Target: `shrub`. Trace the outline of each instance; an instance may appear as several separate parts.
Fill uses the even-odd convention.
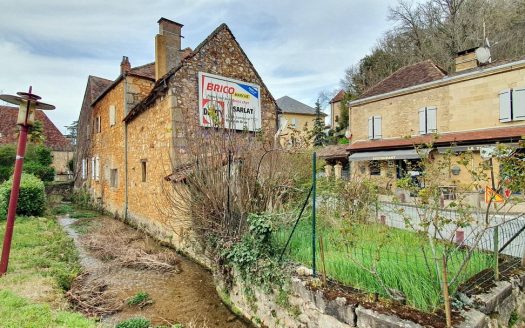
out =
[[[119,322],[116,326],[116,328],[146,328],[150,327],[151,323],[150,321],[144,318],[140,317],[135,317],[137,318],[132,318]]]
[[[42,165],[41,163],[31,161],[24,164],[24,166],[23,171],[30,174],[34,175],[41,179],[43,181],[47,181],[49,182],[54,180],[55,174],[55,170],[53,167],[49,166]]]
[[[150,297],[148,293],[146,292],[138,292],[138,293],[129,299],[128,298],[127,304],[130,305],[138,305],[142,303],[146,302],[150,300]]]
[[[38,178],[33,175],[23,173],[20,186],[20,190],[17,208],[17,215],[38,216],[43,214],[45,207],[45,192],[44,183]],[[0,187],[0,215],[5,218],[7,211],[12,184],[12,179],[4,182]]]
[[[7,180],[11,177],[13,165],[16,157],[16,149],[14,145],[5,145],[0,147],[0,182]]]

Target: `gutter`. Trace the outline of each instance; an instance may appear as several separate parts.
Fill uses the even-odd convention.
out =
[[[349,107],[360,105],[397,96],[421,91],[435,87],[459,82],[489,75],[496,74],[525,67],[525,59],[517,61],[477,71],[461,74],[460,75],[446,76],[442,79],[417,85],[401,89],[378,95],[356,100],[349,102]]]

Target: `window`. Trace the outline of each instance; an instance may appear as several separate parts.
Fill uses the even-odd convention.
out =
[[[81,166],[81,176],[83,180],[86,179],[86,159],[84,159],[86,158],[82,159]]]
[[[142,160],[141,163],[142,180],[142,182],[146,182],[147,180],[147,162],[146,160]]]
[[[292,118],[291,121],[291,126],[292,128],[296,128],[298,123],[298,122],[297,118]]]
[[[92,179],[97,181],[99,180],[100,166],[100,160],[98,156],[92,158]]]
[[[499,97],[499,114],[499,118],[500,122],[509,122],[517,120],[525,120],[525,86],[520,88],[512,89],[507,89],[500,92]]]
[[[381,171],[380,162],[378,161],[369,161],[369,169],[370,175],[380,175]]]
[[[110,183],[111,187],[112,187],[116,188],[118,185],[118,170],[116,169],[111,169],[110,172]]]
[[[381,125],[381,116],[373,116],[368,118],[368,138],[371,139],[380,139],[382,138]]]
[[[95,173],[96,169],[95,168],[96,165],[96,161],[95,157],[92,157],[91,160],[91,170],[92,180],[95,180]]]
[[[114,105],[110,105],[112,106],[109,106],[109,118],[110,126],[114,126],[116,123],[116,109]]]
[[[337,115],[335,115],[335,122],[339,122],[339,116]]]
[[[419,110],[419,132],[421,135],[433,133],[437,132],[437,107],[426,107]]]
[[[96,133],[100,133],[101,131],[101,120],[100,116],[98,116],[95,118],[94,125],[94,132]]]

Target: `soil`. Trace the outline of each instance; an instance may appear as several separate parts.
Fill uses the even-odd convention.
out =
[[[333,280],[328,280],[326,287],[319,288],[327,299],[333,300],[339,297],[343,297],[347,300],[347,304],[354,305],[360,305],[365,308],[370,309],[388,315],[395,315],[399,318],[412,321],[425,327],[440,328],[446,328],[445,313],[441,310],[434,313],[425,313],[396,301],[375,297],[351,287],[345,286]],[[452,320],[454,325],[464,321],[459,312],[453,310],[452,315]]]
[[[176,254],[174,250],[161,246],[150,238],[121,222],[111,218],[105,217],[90,219],[91,223],[88,229],[81,229],[85,232],[81,236],[73,227],[78,224],[82,225],[81,221],[62,216],[59,221],[74,240],[79,250],[82,265],[88,274],[84,284],[97,280],[103,280],[106,285],[105,289],[117,298],[122,304],[122,311],[102,317],[102,322],[112,325],[129,318],[139,316],[147,318],[155,325],[171,325],[177,323],[199,327],[230,328],[246,328],[251,326],[235,316],[230,311],[222,302],[217,294],[211,273],[199,265],[180,255],[176,270],[169,272],[154,270],[123,267],[117,260],[97,258],[97,254],[84,246],[82,242],[83,238],[106,238],[118,231],[119,238],[129,236],[133,241],[127,247],[141,247],[149,254],[156,252],[172,252]],[[139,292],[147,292],[153,302],[143,307],[127,305],[126,301]]]

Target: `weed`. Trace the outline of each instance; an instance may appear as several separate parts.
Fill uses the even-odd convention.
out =
[[[60,204],[52,209],[52,213],[55,215],[62,215],[72,213],[74,212],[74,209],[72,205],[68,204]]]
[[[148,328],[151,326],[151,322],[147,319],[142,317],[134,317],[136,318],[132,318],[119,322],[116,326],[116,328]]]
[[[508,327],[511,328],[513,327],[519,322],[520,318],[517,312],[515,311],[513,311],[510,316],[508,323]]]
[[[150,297],[150,295],[146,292],[139,292],[127,300],[127,304],[130,305],[139,305],[147,302],[151,300]]]

